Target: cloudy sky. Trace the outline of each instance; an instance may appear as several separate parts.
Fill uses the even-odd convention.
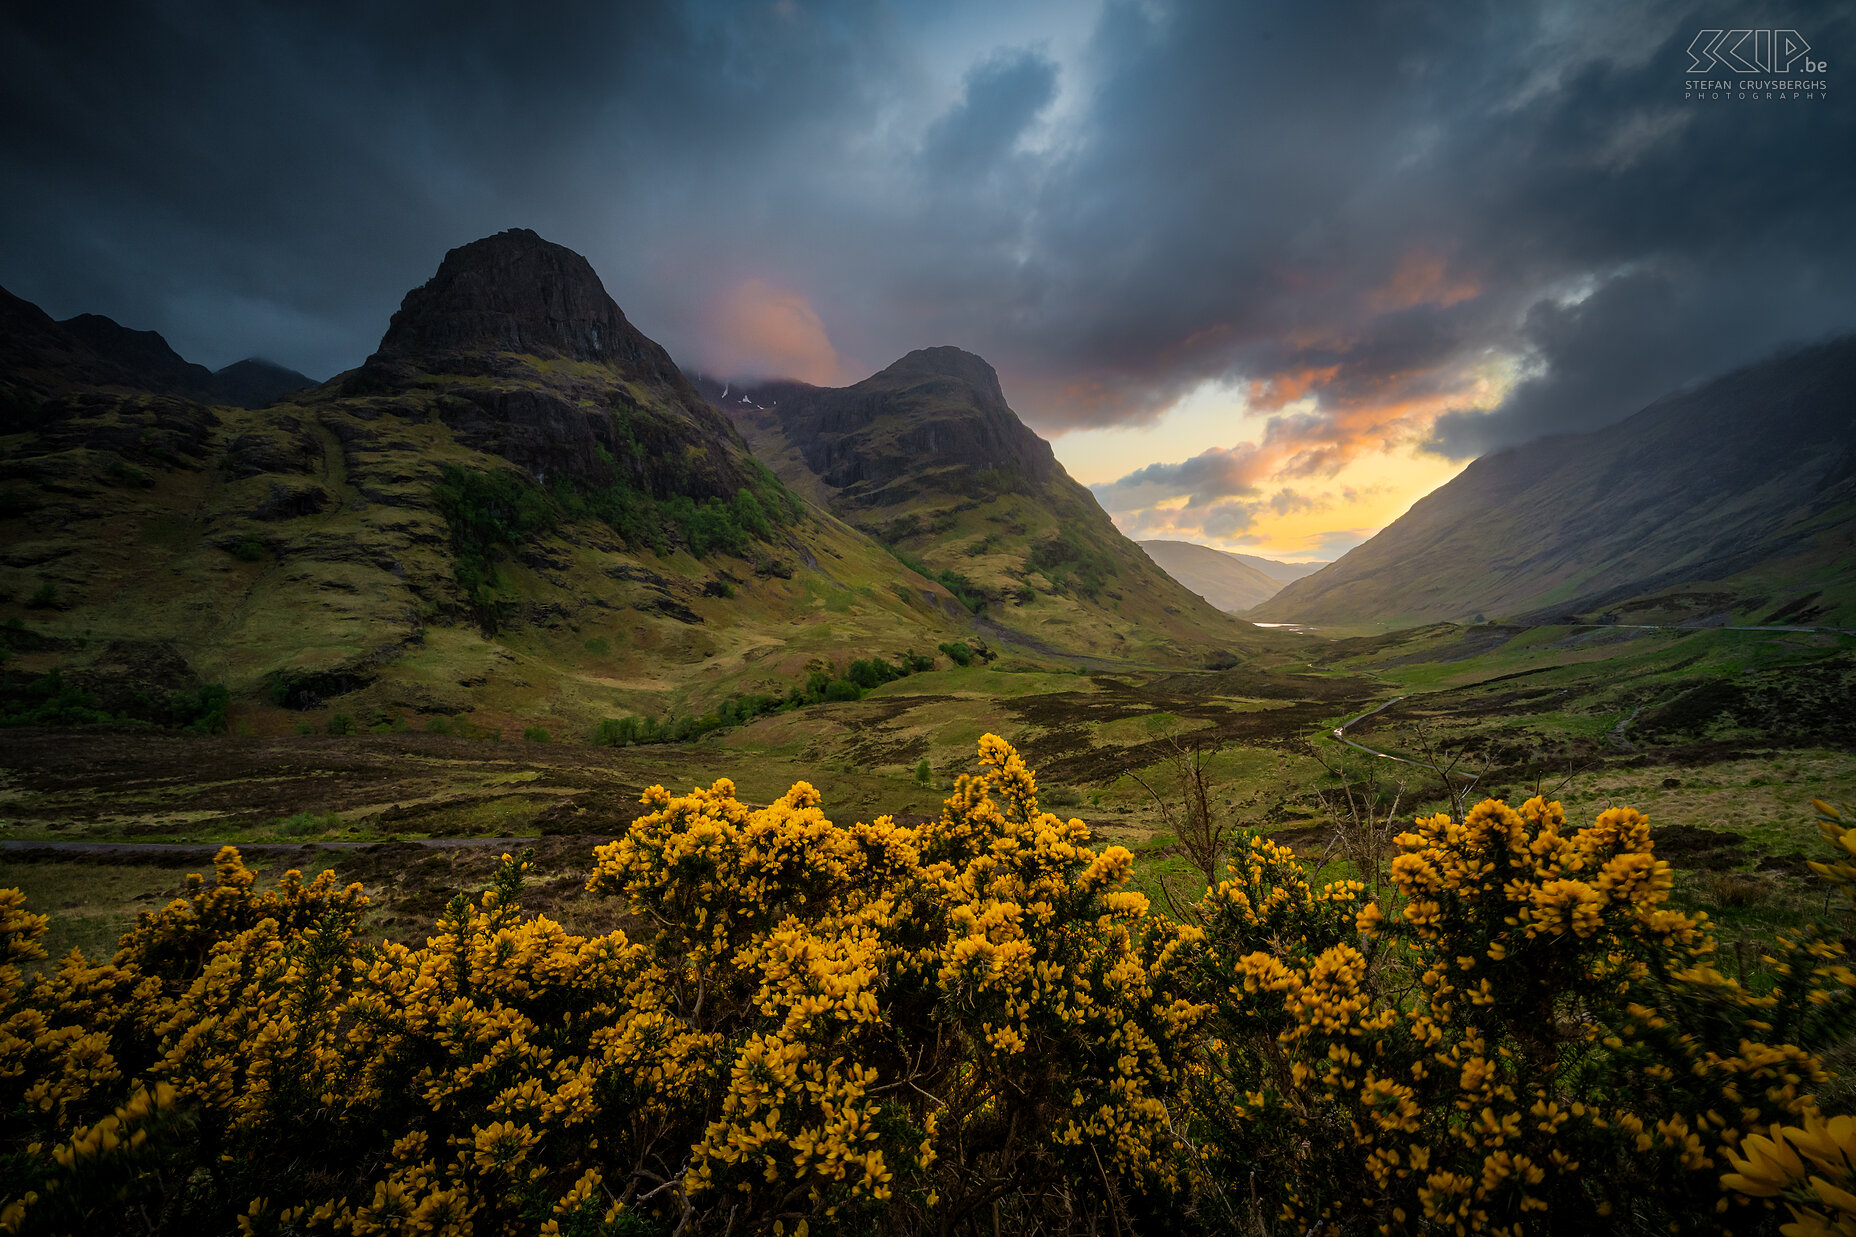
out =
[[[1824,4],[1490,3],[819,3],[147,3],[7,6],[0,16],[0,284],[60,317],[91,311],[162,332],[183,355],[215,367],[257,353],[323,378],[362,361],[406,290],[429,277],[447,248],[518,225],[586,253],[630,318],[686,365],[721,375],[855,382],[914,347],[955,343],[994,362],[1011,402],[1128,531],[1307,559],[1342,553],[1484,451],[1617,420],[1669,389],[1799,341],[1856,328],[1856,117],[1846,94],[1856,7]],[[1793,30],[1808,47],[1784,73],[1694,72],[1689,49],[1702,29]],[[1684,97],[1695,80],[1828,82],[1822,97]]]

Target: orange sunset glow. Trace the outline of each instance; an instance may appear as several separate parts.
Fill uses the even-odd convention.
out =
[[[1458,474],[1468,461],[1447,459],[1420,449],[1437,417],[1452,410],[1492,408],[1502,401],[1523,371],[1517,357],[1493,356],[1461,370],[1382,375],[1341,396],[1333,390],[1340,366],[1305,368],[1234,383],[1206,383],[1188,393],[1147,426],[1079,430],[1055,439],[1055,449],[1072,473],[1091,487],[1125,533],[1133,537],[1179,539],[1288,559],[1332,558],[1387,525],[1418,499]],[[1130,467],[1137,460],[1160,461],[1147,467]]]
[[[707,363],[717,372],[735,376],[792,378],[817,385],[829,385],[842,380],[838,355],[828,338],[823,322],[803,295],[751,277],[731,286],[714,309],[708,340],[710,355]]]

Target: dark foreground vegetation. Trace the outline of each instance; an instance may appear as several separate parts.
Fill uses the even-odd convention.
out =
[[[809,784],[754,810],[726,779],[682,797],[648,791],[645,814],[597,852],[589,888],[623,906],[623,929],[584,937],[522,910],[525,861],[507,859],[479,898],[453,897],[420,945],[361,940],[362,887],[291,875],[263,891],[231,848],[175,902],[144,917],[110,962],[37,958],[44,923],[15,891],[0,895],[1,1224],[9,1231],[726,1233],[1268,1232],[1843,1231],[1856,1220],[1856,1120],[1819,1111],[1856,1004],[1850,945],[1856,823],[1824,803],[1814,877],[1830,887],[1823,917],[1773,941],[1759,965],[1725,966],[1707,917],[1675,911],[1647,822],[1629,807],[1570,822],[1545,798],[1426,815],[1391,839],[1389,864],[1366,838],[1356,877],[1318,883],[1292,852],[1256,835],[1237,834],[1225,880],[1170,918],[1131,887],[1133,855],[1041,810],[1035,778],[1010,747],[990,734],[979,745],[983,769],[922,824],[830,822]]]

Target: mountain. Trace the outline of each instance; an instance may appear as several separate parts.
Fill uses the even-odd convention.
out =
[[[0,662],[0,708],[73,684],[110,709],[160,710],[172,694],[224,683],[249,724],[287,733],[300,709],[340,710],[356,718],[466,713],[490,727],[541,723],[580,734],[599,717],[704,709],[735,693],[792,689],[815,667],[988,638],[948,590],[782,485],[660,347],[630,324],[582,256],[515,229],[449,251],[430,281],[408,293],[373,355],[360,367],[256,410],[216,398],[161,340],[98,320],[59,325],[25,301],[0,294],[0,573],[0,627],[15,656]]]
[[[1116,528],[1090,492],[1067,475],[1049,446],[1011,410],[992,366],[979,357],[950,346],[914,350],[879,373],[843,389],[780,381],[741,387],[705,379],[702,388],[734,421],[756,452],[786,484],[923,568],[980,612],[980,624],[1028,647],[1172,662],[1202,662],[1208,653],[1253,648],[1260,633],[1222,613],[1168,576]]]
[[[214,403],[217,394],[212,370],[186,361],[173,350],[158,332],[129,329],[102,315],[84,314],[58,322],[59,328],[132,378],[135,385],[142,389]]]
[[[1273,577],[1246,560],[1255,556],[1241,556],[1194,543],[1169,540],[1147,540],[1138,543],[1151,559],[1174,579],[1219,609],[1229,613],[1238,613],[1258,604],[1277,593],[1286,581]]]
[[[1407,626],[1431,621],[1502,617],[1539,622],[1574,618],[1635,623],[1767,623],[1856,627],[1856,336],[1790,351],[1667,395],[1620,423],[1589,433],[1554,437],[1480,458],[1384,530],[1318,573],[1287,586],[1249,617],[1323,625]]]
[[[0,288],[0,379],[10,391],[19,395],[101,387],[143,390],[164,389],[158,378],[152,382],[132,366],[99,353],[82,335],[87,328],[70,329],[72,323],[58,323],[36,306]],[[169,357],[189,383],[197,379],[161,340],[161,368],[170,369]],[[107,319],[97,319],[113,328],[115,324]],[[91,331],[91,335],[104,335],[109,332]],[[192,367],[209,376],[203,367]]]
[[[377,350],[360,369],[338,380],[339,397],[388,398],[429,408],[462,444],[522,466],[544,485],[566,484],[603,492],[616,484],[645,501],[726,501],[765,475],[732,424],[695,390],[665,350],[631,326],[582,255],[516,228],[450,251],[432,281],[408,293]]]
[[[266,407],[297,391],[317,385],[314,380],[298,372],[254,356],[214,371],[214,387],[218,402],[249,409]]]
[[[405,362],[472,372],[484,354],[516,354],[604,364],[625,376],[668,387],[694,411],[703,403],[666,352],[629,323],[584,257],[527,229],[513,229],[450,251],[432,279],[406,296],[368,366]]]
[[[1280,585],[1310,575],[1326,566],[1326,562],[1303,562],[1299,563],[1285,562],[1264,557],[1234,552],[1225,552],[1240,562],[1254,568]]]
[[[34,305],[0,289],[0,330],[6,341],[0,345],[0,371],[12,384],[47,390],[107,387],[177,396],[203,403],[261,408],[292,392],[315,385],[312,378],[255,357],[214,371],[181,358],[158,332],[127,329],[106,316],[85,313],[56,323]]]

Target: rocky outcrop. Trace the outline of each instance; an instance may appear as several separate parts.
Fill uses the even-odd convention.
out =
[[[545,485],[561,477],[598,489],[617,482],[663,499],[683,493],[698,501],[713,497],[728,498],[747,481],[733,428],[711,411],[700,420],[683,414],[683,409],[639,404],[621,390],[569,386],[555,389],[459,389],[443,396],[434,404],[438,416],[463,444],[523,466]]]
[[[329,506],[330,496],[323,486],[313,481],[277,478],[271,481],[264,493],[248,514],[255,519],[268,522],[287,520],[321,513]]]
[[[513,229],[449,250],[433,278],[406,295],[369,365],[409,360],[429,369],[452,355],[500,352],[608,363],[649,382],[688,387],[669,355],[628,322],[585,258],[526,229]]]
[[[44,398],[38,405],[34,455],[76,450],[113,453],[130,463],[146,467],[198,469],[209,462],[211,436],[221,422],[212,409],[192,401],[170,396],[126,395],[104,391],[79,391]],[[0,475],[11,465],[24,461],[0,458]]]
[[[264,426],[247,430],[231,438],[221,455],[220,466],[228,479],[236,480],[267,473],[311,473],[321,466],[324,454],[320,443],[306,430],[298,416],[280,416]]]
[[[913,351],[879,373],[848,388],[823,388],[788,382],[755,389],[751,398],[778,420],[781,436],[800,451],[808,468],[850,506],[898,502],[900,495],[890,487],[931,468],[954,468],[976,473],[991,471],[1037,487],[1052,481],[1059,471],[1050,446],[1023,424],[1007,404],[994,368],[982,358],[953,347],[935,347]]]
[[[747,450],[734,426],[697,392],[663,349],[631,325],[583,256],[523,229],[514,229],[450,250],[431,280],[408,293],[375,354],[343,383],[344,394],[400,400],[409,393],[434,391],[433,375],[456,381],[437,383],[431,410],[464,444],[518,463],[545,484],[562,477],[594,489],[618,482],[662,499],[684,494],[696,500],[734,495],[748,480]],[[545,362],[562,359],[582,363],[578,368],[547,367]]]

